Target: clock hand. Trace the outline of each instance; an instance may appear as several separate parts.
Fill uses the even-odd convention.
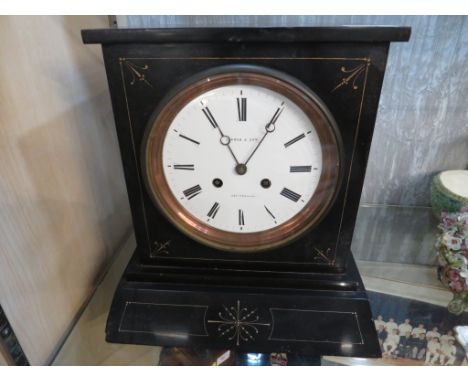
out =
[[[221,136],[220,140],[221,144],[227,147],[235,161],[236,165],[239,165],[239,162],[236,157],[230,145],[230,137],[223,134],[219,127],[218,126],[218,130],[220,131]]]
[[[247,164],[250,160],[261,144],[268,134],[270,132],[267,130],[264,135],[263,135],[261,139],[252,152],[245,162],[244,166],[245,165],[247,165]]]
[[[261,144],[269,133],[272,133],[275,129],[275,124],[284,109],[284,101],[281,105],[276,111],[270,121],[266,124],[265,128],[265,132],[261,139],[250,155],[247,159],[244,164],[246,166],[247,164],[253,156],[256,151],[257,151]]]
[[[218,130],[221,136],[220,141],[221,144],[227,147],[231,154],[237,166],[239,166],[239,162],[236,157],[230,145],[230,137],[225,135],[224,134],[221,129],[208,107],[207,105],[206,107],[202,108],[202,110],[205,115],[212,126]]]

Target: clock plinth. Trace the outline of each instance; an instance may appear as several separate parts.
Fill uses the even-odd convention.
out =
[[[136,252],[117,289],[107,323],[106,340],[110,342],[168,346],[201,347],[216,349],[235,349],[240,351],[264,353],[283,352],[313,355],[336,355],[362,357],[377,357],[381,355],[368,302],[363,285],[351,256],[347,273],[338,275],[309,275],[294,281],[277,274],[263,275],[254,274],[249,277],[241,277],[235,272],[226,272],[221,276],[215,273],[196,278],[197,271],[192,270],[183,275],[159,268],[157,273],[140,263]]]
[[[108,341],[151,345],[196,346],[259,352],[294,352],[306,354],[375,357],[381,355],[367,298],[350,249],[390,41],[407,41],[410,28],[384,27],[347,27],[339,28],[276,28],[101,30],[83,31],[83,42],[102,44],[138,248],[119,283],[111,308],[106,331]]]

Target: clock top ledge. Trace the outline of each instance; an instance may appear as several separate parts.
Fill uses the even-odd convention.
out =
[[[276,42],[280,43],[303,42],[355,42],[370,43],[395,41],[396,42],[404,42],[409,40],[411,32],[411,27],[389,26],[343,26],[339,27],[313,27],[245,28],[174,28],[118,29],[92,29],[82,30],[82,40],[86,44],[162,43],[189,42],[229,42],[233,43],[254,42]]]

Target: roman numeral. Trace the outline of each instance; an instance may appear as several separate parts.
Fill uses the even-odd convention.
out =
[[[198,145],[201,143],[197,141],[184,135],[180,134],[179,133],[179,137],[183,138],[184,139],[189,141]]]
[[[237,98],[238,118],[239,121],[247,121],[247,98],[241,97],[243,98]]]
[[[312,166],[290,166],[290,172],[311,172]]]
[[[208,120],[213,127],[216,128],[218,127],[218,125],[211,112],[208,107],[206,107],[202,109],[202,110]]]
[[[301,197],[301,195],[294,192],[284,187],[280,194],[285,197],[295,202],[297,202]]]
[[[303,133],[298,136],[285,143],[284,146],[286,148],[302,139],[306,137],[305,136]]]
[[[219,203],[215,202],[209,211],[207,215],[209,217],[213,219],[214,219],[220,207]]]
[[[189,200],[201,193],[202,190],[200,186],[198,185],[197,185],[183,191],[183,193]]]
[[[238,212],[238,218],[239,226],[243,226],[245,225],[244,222],[244,215],[243,211],[239,209]]]
[[[173,168],[177,170],[188,170],[192,171],[194,170],[194,166],[193,164],[189,164],[187,165],[173,165]]]

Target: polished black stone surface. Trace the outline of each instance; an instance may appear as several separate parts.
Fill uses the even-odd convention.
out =
[[[350,250],[354,227],[376,115],[390,41],[406,41],[409,37],[409,28],[344,27],[340,28],[265,28],[113,30],[83,31],[83,42],[102,44],[137,244],[137,249],[119,284],[109,316],[107,330],[107,341],[172,346],[202,346],[221,349],[232,348],[247,352],[283,352],[316,355],[341,355],[375,357],[380,353],[367,298]],[[207,247],[186,237],[167,221],[153,203],[145,187],[140,157],[144,133],[153,112],[174,87],[199,72],[225,65],[251,65],[278,70],[297,79],[313,90],[333,114],[343,140],[343,180],[334,203],[320,224],[297,240],[279,249],[256,253],[229,253]]]
[[[153,271],[150,278],[145,278],[145,266],[140,265],[137,252],[128,266],[117,290],[108,319],[106,334],[106,341],[152,345],[195,347],[199,346],[214,349],[225,349],[234,348],[242,352],[280,352],[313,355],[345,355],[361,357],[378,357],[380,352],[366,294],[352,257],[346,273],[341,275],[314,274],[308,276],[324,288],[280,287],[273,282],[260,286],[250,286],[239,283],[216,282],[208,277],[196,284],[191,280],[186,281],[182,274],[168,282],[164,270]],[[354,283],[354,287],[348,290],[331,287],[340,283]]]
[[[108,29],[84,30],[82,34],[84,43],[98,43],[102,44],[119,43],[147,43],[152,42],[156,43],[179,42],[225,42],[229,43],[252,42],[281,42],[285,43],[296,42],[309,42],[313,41],[320,42],[371,42],[408,41],[412,28],[391,26],[380,27],[376,26],[345,26],[343,27],[293,27],[271,28],[175,28],[153,29]]]

